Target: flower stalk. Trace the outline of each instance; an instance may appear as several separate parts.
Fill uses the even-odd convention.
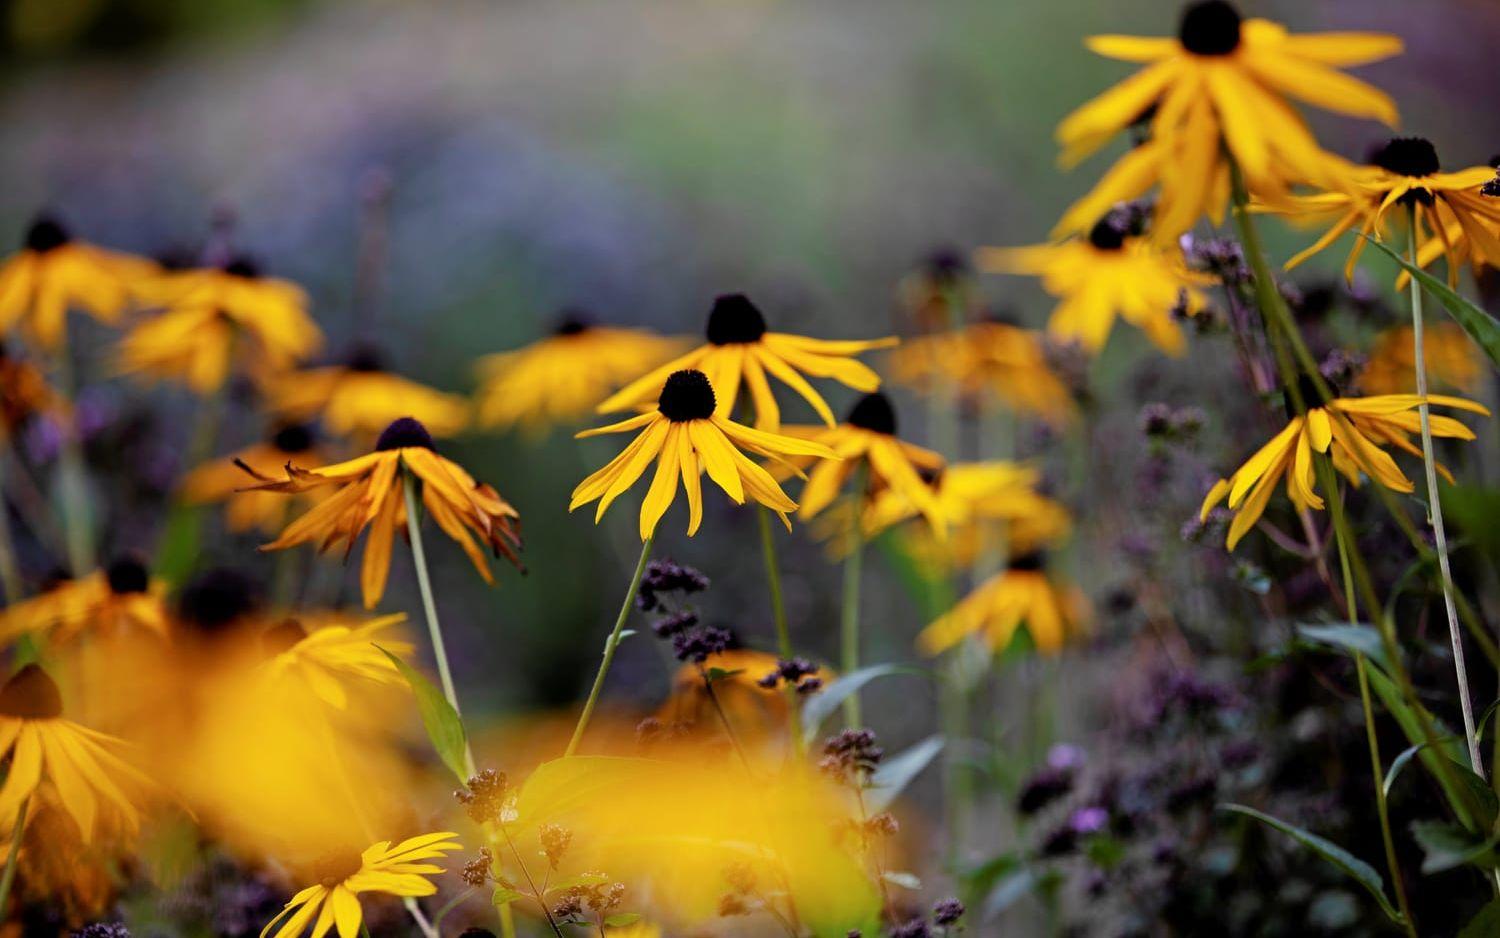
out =
[[[866,473],[862,467],[855,475],[853,493],[851,497],[852,515],[848,531],[848,549],[843,568],[841,622],[841,661],[842,675],[847,678],[858,669],[860,656],[860,599],[864,542],[861,513],[863,506]],[[858,690],[845,697],[842,707],[846,728],[859,728],[862,724],[861,711]]]
[[[784,660],[790,660],[794,655],[781,584],[778,559],[770,517],[770,510],[762,506],[758,506],[757,516],[768,587],[770,594],[779,655]],[[789,686],[784,691],[788,704],[788,729],[794,750],[800,756],[805,748],[799,726],[796,688]]]
[[[12,830],[12,840],[3,871],[0,875],[0,910],[8,909],[8,899],[13,883],[18,864],[20,845],[31,800],[29,796],[18,810]]]
[[[575,755],[602,692],[604,682],[620,640],[621,633],[636,597],[651,551],[655,535],[643,539],[641,552],[614,626],[606,642],[600,666],[585,704],[565,752],[565,757]]]

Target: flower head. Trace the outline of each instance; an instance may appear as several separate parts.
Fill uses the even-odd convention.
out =
[[[638,430],[642,431],[617,457],[582,481],[573,491],[569,511],[597,500],[596,524],[610,504],[634,484],[654,459],[658,465],[640,512],[639,530],[642,541],[652,536],[660,520],[675,498],[679,480],[687,496],[690,513],[688,535],[696,534],[702,519],[701,474],[705,474],[739,505],[748,497],[777,512],[789,527],[785,514],[798,508],[766,470],[749,459],[746,452],[774,459],[792,457],[833,458],[833,453],[823,444],[754,429],[729,420],[716,405],[716,391],[703,371],[685,370],[672,373],[661,387],[656,409],[611,425],[578,433],[579,437]]]
[[[917,644],[926,654],[937,654],[956,644],[969,635],[978,635],[991,650],[1002,651],[1009,645],[1018,629],[1024,625],[1036,648],[1049,655],[1060,650],[1069,638],[1086,628],[1089,618],[1088,604],[1076,589],[1056,584],[1045,571],[1042,555],[1034,553],[1014,558],[1008,567],[974,589],[950,611],[930,624],[918,635]]]
[[[1429,379],[1436,384],[1472,394],[1477,393],[1486,370],[1484,355],[1456,322],[1431,323],[1424,327],[1424,358]],[[1370,395],[1401,393],[1415,387],[1415,354],[1411,326],[1399,326],[1384,331],[1377,336],[1357,381],[1361,391]]]
[[[285,374],[273,381],[268,391],[272,409],[287,420],[303,422],[319,419],[330,433],[372,439],[396,419],[409,416],[419,421],[433,437],[448,437],[462,430],[469,421],[469,403],[460,396],[441,392],[388,371],[381,353],[371,346],[358,347],[342,364],[306,369]]]
[[[968,324],[961,330],[935,333],[906,341],[890,354],[891,379],[927,394],[946,383],[970,399],[990,395],[1017,413],[1037,416],[1053,425],[1065,425],[1077,412],[1070,390],[1047,361],[1044,337],[1038,332],[992,320]]]
[[[324,462],[316,436],[309,425],[290,423],[276,426],[262,441],[241,449],[231,455],[216,458],[189,471],[182,480],[180,492],[182,499],[189,504],[224,502],[226,525],[231,532],[239,532],[253,529],[272,534],[284,522],[288,508],[286,500],[274,493],[244,490],[244,472],[238,466],[242,462],[261,474],[269,474],[292,461],[305,468],[314,468]],[[320,493],[311,491],[303,497],[314,502]]]
[[[0,612],[0,642],[8,642],[30,632],[60,643],[69,642],[84,634],[113,635],[134,629],[149,632],[163,638],[169,636],[170,620],[165,604],[166,581],[151,578],[144,564],[134,557],[122,556],[106,567],[78,580],[63,578],[35,597],[19,602]]]
[[[686,369],[705,373],[716,395],[716,415],[727,419],[733,412],[743,383],[756,410],[755,427],[773,433],[780,427],[780,410],[766,376],[771,375],[801,395],[828,425],[834,425],[834,417],[825,400],[808,383],[803,375],[832,378],[856,390],[868,392],[879,388],[880,380],[873,370],[853,358],[861,352],[897,344],[894,338],[859,341],[828,341],[769,331],[763,313],[743,294],[728,294],[716,298],[706,324],[707,344],[665,364],[625,386],[597,407],[600,413],[616,412],[651,401],[660,395],[667,378]]]
[[[270,629],[263,637],[273,653],[262,666],[264,676],[269,682],[298,681],[329,706],[343,711],[349,704],[349,685],[361,683],[405,687],[405,680],[382,648],[393,654],[406,655],[412,651],[411,644],[388,634],[391,628],[405,620],[404,612],[364,621],[340,614],[304,615],[284,620]]]

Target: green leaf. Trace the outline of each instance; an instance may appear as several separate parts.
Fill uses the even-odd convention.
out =
[[[1473,834],[1456,824],[1434,821],[1418,821],[1411,825],[1412,834],[1425,853],[1420,871],[1425,874],[1432,874],[1471,864],[1486,869],[1495,868],[1500,861],[1495,852],[1496,838],[1492,836],[1485,838]]]
[[[1394,922],[1403,923],[1405,918],[1391,904],[1385,895],[1382,876],[1372,866],[1330,841],[1296,826],[1246,806],[1232,803],[1219,805],[1219,810],[1240,814],[1258,821],[1286,834],[1313,851],[1330,864],[1352,878],[1365,888],[1377,902],[1382,911]]]
[[[744,673],[745,669],[738,669],[728,670],[716,667],[712,667],[706,670],[706,679],[710,684],[719,682],[740,674]]]
[[[421,674],[397,656],[377,644],[377,648],[389,658],[411,688],[425,729],[439,757],[461,783],[467,781],[466,760],[466,736],[464,727],[458,714],[436,687]]]
[[[1446,756],[1451,763],[1464,757],[1462,746],[1442,722],[1427,714],[1435,736],[1436,746],[1421,748],[1417,754],[1430,774],[1439,784],[1450,807],[1466,826],[1472,826],[1472,813],[1468,789],[1455,789],[1441,770],[1438,760]],[[1367,669],[1371,688],[1400,726],[1411,744],[1418,747],[1425,742],[1418,718],[1392,681],[1380,669]]]
[[[926,675],[924,671],[911,667],[883,664],[861,669],[840,677],[825,686],[821,692],[808,699],[802,706],[802,725],[805,742],[811,743],[816,737],[823,721],[835,712],[846,698],[874,679],[889,675],[901,674]]]
[[[177,502],[168,512],[167,519],[157,543],[153,567],[155,574],[173,585],[180,585],[188,579],[200,558],[200,531],[202,512],[199,506]]]
[[[921,880],[913,873],[901,871],[886,871],[881,875],[884,880],[893,884],[912,891],[920,891],[922,887]]]
[[[1367,625],[1333,624],[1326,625],[1300,624],[1296,626],[1296,633],[1306,641],[1364,655],[1387,673],[1391,672],[1390,662],[1386,656],[1383,642],[1377,630]]]
[[[612,642],[616,650],[625,639],[637,633],[635,629],[622,629],[618,636],[611,634],[606,636],[604,647],[606,654]]]
[[[641,917],[640,913],[630,912],[619,913],[606,917],[604,921],[605,925],[611,927],[625,927],[633,924],[639,921]]]
[[[1392,762],[1383,781],[1383,789],[1385,794],[1388,798],[1395,780],[1411,759],[1428,746],[1428,743],[1421,743],[1404,749]],[[1453,741],[1453,737],[1446,737],[1435,741],[1441,745]]]
[[[1490,902],[1458,933],[1457,938],[1500,938],[1500,899],[1495,899]]]
[[[609,878],[605,873],[589,872],[557,880],[549,885],[546,890],[549,894],[554,892],[567,890],[578,887],[589,887],[609,884]]]
[[[1463,533],[1493,566],[1500,568],[1500,526],[1493,524],[1493,519],[1500,516],[1500,491],[1487,487],[1467,484],[1453,485],[1442,483],[1441,488],[1441,504],[1446,519],[1452,520]]]
[[[1412,276],[1429,293],[1438,299],[1448,313],[1484,351],[1495,364],[1500,365],[1500,323],[1472,302],[1459,294],[1441,280],[1411,264],[1388,246],[1370,236],[1364,236],[1371,244],[1394,260]]]
[[[944,747],[944,739],[938,735],[933,735],[917,743],[893,757],[884,761],[871,776],[869,790],[865,797],[866,810],[872,813],[878,813],[885,810],[900,794],[903,789],[933,760]]]
[[[524,894],[515,889],[507,887],[497,887],[492,896],[492,904],[497,907],[504,906],[521,899],[525,898]]]

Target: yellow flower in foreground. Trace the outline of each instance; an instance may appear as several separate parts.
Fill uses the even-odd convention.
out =
[[[735,423],[717,411],[715,389],[702,371],[686,370],[671,374],[662,385],[657,409],[608,426],[580,432],[577,437],[641,430],[634,440],[613,460],[583,480],[572,493],[569,511],[598,499],[596,524],[611,503],[633,485],[654,459],[658,466],[641,508],[638,530],[643,541],[651,537],[664,513],[675,500],[679,478],[690,505],[689,536],[696,534],[702,519],[701,474],[705,474],[739,505],[748,497],[778,513],[790,528],[785,514],[798,508],[766,470],[749,459],[741,450],[772,459],[796,456],[834,459],[832,451],[818,443],[757,430]]]
[[[264,938],[275,928],[274,938],[297,938],[311,926],[314,938],[320,938],[335,928],[340,938],[358,938],[363,921],[363,912],[357,894],[373,892],[402,897],[421,897],[436,894],[437,888],[427,877],[443,873],[442,867],[424,861],[446,858],[446,854],[463,849],[454,832],[437,832],[410,838],[392,847],[389,841],[378,842],[341,865],[331,860],[320,873],[319,881],[295,894],[280,913],[259,933]]]
[[[1291,97],[1343,114],[1397,123],[1397,108],[1383,92],[1337,70],[1380,60],[1400,52],[1402,45],[1396,37],[1370,33],[1327,33],[1292,35],[1281,25],[1262,19],[1246,20],[1225,0],[1208,0],[1187,6],[1176,38],[1151,38],[1111,35],[1089,37],[1086,45],[1101,56],[1147,64],[1141,71],[1074,111],[1057,127],[1065,164],[1072,165],[1092,153],[1132,123],[1148,119],[1151,137],[1164,151],[1139,156],[1142,165],[1131,171],[1155,173],[1162,187],[1153,234],[1163,244],[1189,228],[1226,193],[1227,157],[1233,157],[1254,192],[1280,192],[1291,182],[1319,181],[1322,153],[1307,125],[1285,98]]]
[[[346,556],[366,527],[370,530],[361,567],[361,587],[365,607],[372,610],[382,597],[387,580],[395,531],[406,523],[402,471],[411,472],[421,484],[421,502],[443,532],[462,547],[486,582],[493,582],[487,559],[468,532],[476,533],[485,546],[519,566],[519,550],[518,513],[489,485],[476,482],[463,467],[437,454],[429,432],[415,419],[406,416],[391,423],[378,439],[373,453],[310,471],[287,463],[284,479],[271,478],[242,463],[241,468],[261,482],[254,490],[298,494],[326,487],[337,490],[285,528],[278,539],[261,547],[262,551],[279,550],[310,542],[317,544],[320,552],[344,544]]]
[[[65,339],[67,310],[78,307],[105,323],[116,323],[128,305],[130,284],[155,270],[155,265],[143,259],[103,249],[76,240],[53,218],[42,216],[28,228],[23,249],[0,265],[0,335],[8,335],[20,325],[43,350],[55,351]]]
[[[863,341],[828,341],[769,331],[761,311],[741,293],[718,296],[709,315],[706,332],[708,344],[675,359],[627,385],[599,406],[599,413],[620,411],[655,400],[669,376],[681,370],[698,370],[707,375],[717,399],[717,415],[731,418],[743,382],[755,409],[755,428],[773,433],[780,427],[780,411],[767,379],[767,373],[786,384],[804,398],[830,427],[836,422],[826,402],[802,376],[831,378],[859,391],[872,392],[881,385],[878,374],[852,357],[864,351],[896,345],[895,337]]]
[[[0,758],[10,756],[10,769],[0,790],[0,823],[12,824],[23,804],[43,785],[54,793],[86,842],[92,840],[98,820],[117,821],[126,831],[135,832],[139,827],[139,813],[127,790],[139,793],[154,787],[149,779],[116,754],[125,746],[124,742],[62,718],[62,702],[56,683],[38,666],[30,663],[17,672],[0,690]]]
[[[969,635],[978,635],[993,651],[1003,651],[1011,642],[1018,628],[1024,626],[1038,649],[1045,654],[1057,653],[1068,640],[1087,627],[1089,616],[1087,603],[1076,589],[1055,585],[1043,569],[1041,555],[1031,554],[1016,558],[1010,566],[977,587],[950,611],[926,627],[918,636],[917,645],[926,654],[935,655],[958,643]]]
[[[404,612],[362,622],[337,614],[303,615],[287,619],[268,630],[263,639],[275,652],[262,666],[262,674],[269,681],[300,681],[320,699],[332,707],[342,710],[348,708],[349,694],[345,684],[352,680],[399,687],[405,687],[405,680],[381,648],[398,655],[410,655],[414,646],[389,634],[391,627],[405,621]]]
[[[169,617],[164,603],[168,585],[162,580],[152,580],[143,564],[135,559],[126,557],[114,561],[107,567],[78,580],[62,579],[39,595],[11,606],[0,613],[0,642],[7,643],[31,632],[55,642],[70,642],[86,632],[95,635],[113,635],[132,629],[144,630],[165,638],[169,633]]]
[[[358,348],[345,364],[299,370],[282,375],[272,383],[268,393],[272,410],[286,419],[297,421],[320,419],[327,430],[335,435],[351,435],[368,440],[382,432],[393,420],[409,416],[419,421],[435,437],[449,437],[461,431],[469,422],[469,402],[461,396],[442,392],[387,371],[379,353],[371,347]]]
[[[1215,483],[1200,508],[1200,519],[1206,519],[1210,511],[1227,498],[1228,508],[1236,512],[1229,528],[1226,544],[1231,551],[1262,515],[1278,482],[1285,476],[1287,495],[1298,509],[1322,510],[1324,503],[1317,493],[1313,454],[1328,454],[1334,467],[1358,488],[1361,473],[1393,491],[1410,492],[1415,488],[1382,446],[1391,446],[1421,458],[1422,452],[1410,437],[1420,431],[1418,408],[1423,399],[1415,394],[1395,394],[1363,398],[1338,398],[1308,410],[1306,416],[1293,416],[1286,427],[1245,462],[1231,477]],[[1471,440],[1476,437],[1468,427],[1451,417],[1430,414],[1432,436]],[[1460,398],[1429,394],[1428,403],[1488,415],[1489,411],[1480,404]],[[1439,464],[1436,469],[1452,482],[1451,474]]]
[[[482,357],[476,366],[482,383],[476,395],[476,419],[482,426],[507,428],[518,425],[530,431],[542,431],[554,424],[575,423],[589,415],[612,391],[685,350],[685,340],[658,336],[643,330],[594,325],[576,316],[569,316],[548,336],[518,350]]]
[[[908,340],[890,354],[891,379],[928,394],[947,381],[960,393],[971,398],[990,393],[1018,413],[1034,415],[1054,425],[1066,424],[1077,411],[1070,391],[1047,362],[1044,341],[1040,333],[997,321],[975,322],[958,331],[940,332]]]
[[[259,473],[269,475],[294,460],[303,468],[315,468],[324,462],[310,428],[301,424],[287,424],[279,427],[263,441],[244,448],[229,456],[218,457],[189,471],[181,483],[180,496],[189,505],[224,501],[227,528],[234,533],[254,529],[273,534],[286,520],[288,509],[287,500],[272,492],[244,490],[245,476],[238,463],[244,463]],[[307,498],[316,499],[318,492],[307,493]]]
[[[1044,290],[1061,300],[1049,320],[1048,331],[1062,340],[1079,342],[1088,352],[1097,353],[1106,343],[1117,315],[1144,331],[1153,344],[1170,355],[1182,355],[1184,344],[1183,332],[1173,316],[1176,309],[1195,315],[1206,303],[1200,288],[1214,284],[1212,277],[1189,270],[1178,246],[1156,246],[1144,237],[1124,235],[1107,217],[1095,224],[1086,238],[1074,238],[1059,244],[1012,248],[981,248],[978,257],[979,265],[989,271],[1040,276]]]
[[[1477,392],[1486,370],[1486,363],[1482,353],[1460,326],[1450,322],[1428,324],[1424,328],[1424,357],[1429,379],[1436,383],[1473,394]],[[1371,395],[1393,394],[1407,392],[1415,387],[1413,332],[1411,326],[1400,326],[1383,331],[1372,345],[1367,362],[1357,379],[1362,392]]]

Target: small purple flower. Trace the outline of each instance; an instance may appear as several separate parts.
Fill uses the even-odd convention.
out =
[[[1105,809],[1095,806],[1091,806],[1078,809],[1072,814],[1069,820],[1069,828],[1079,835],[1095,833],[1105,828],[1109,820],[1109,814]]]

